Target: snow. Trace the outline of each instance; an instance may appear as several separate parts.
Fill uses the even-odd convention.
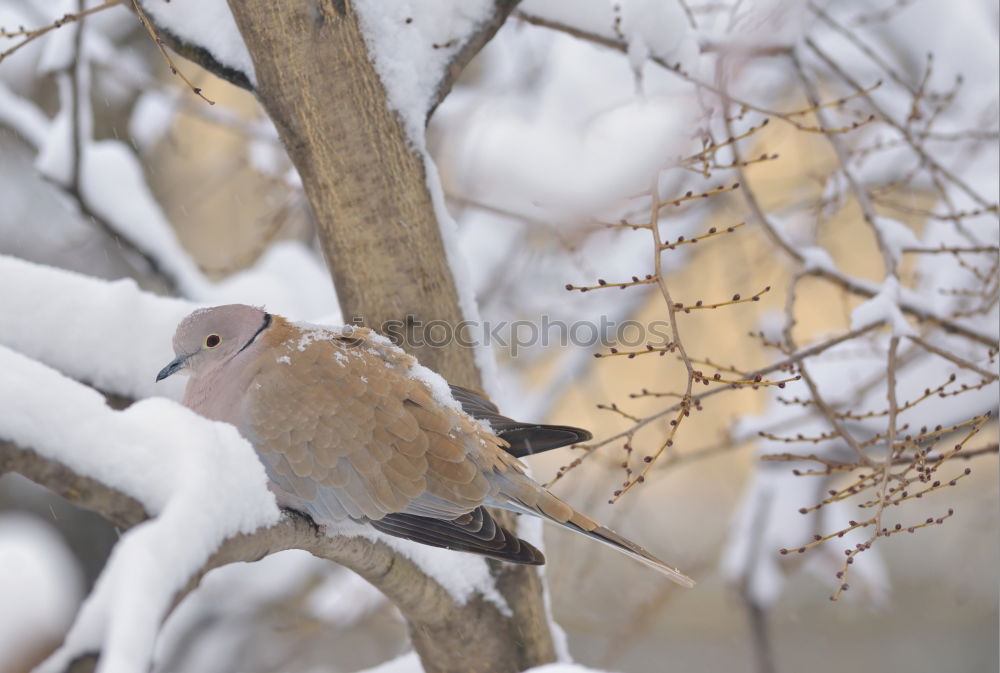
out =
[[[427,183],[443,238],[446,256],[453,275],[463,319],[479,323],[478,310],[464,262],[459,256],[455,233],[457,226],[448,211],[436,166],[426,148],[425,125],[433,98],[451,60],[477,28],[492,15],[495,6],[488,0],[445,0],[432,4],[401,0],[362,0],[353,4],[373,64],[385,89],[389,105],[399,116],[410,141],[423,158]],[[496,366],[491,352],[477,345],[474,355],[485,387],[492,387],[496,377]]]
[[[621,3],[621,16],[620,29],[626,36],[628,43],[628,58],[634,70],[638,71],[649,56],[659,57],[669,63],[690,63],[698,54],[698,44],[680,2],[663,2],[659,0],[628,0]]]
[[[22,92],[30,90],[38,74],[38,60],[44,45],[41,40],[26,45],[4,60],[3,66],[0,70],[0,82],[15,91]],[[30,2],[8,2],[0,3],[0,25],[9,30],[18,26],[30,26],[43,23],[47,19],[35,4]],[[0,38],[0,51],[6,50],[14,44],[15,38]],[[0,115],[4,107],[0,104]]]
[[[52,527],[36,517],[14,512],[2,512],[0,516],[0,597],[0,647],[5,665],[19,670],[18,663],[27,661],[59,642],[70,625],[82,595],[82,574],[77,561],[63,539]]]
[[[109,392],[140,398],[155,394],[169,394],[179,399],[183,382],[154,384],[154,375],[170,358],[172,336],[178,322],[197,306],[180,300],[160,298],[142,292],[130,281],[108,282],[45,267],[0,255],[0,284],[23,288],[22,292],[0,293],[0,343],[46,363]],[[461,555],[380,535],[371,528],[347,525],[343,533],[381,540],[408,556],[449,591],[456,601],[465,602],[475,591],[507,610],[503,597],[497,592],[485,561],[470,555]],[[461,411],[442,378],[417,364],[411,374],[429,383],[437,399]],[[316,326],[303,339],[323,338],[330,330]],[[94,414],[104,401],[95,391],[88,391],[101,403],[87,408]],[[116,459],[110,455],[106,458],[114,467]],[[37,339],[39,333],[50,335],[44,339]]]
[[[156,89],[142,93],[134,105],[129,121],[129,135],[139,149],[144,151],[152,149],[157,142],[169,131],[176,113],[179,101],[176,97],[169,96]]]
[[[0,367],[6,374],[0,382],[0,435],[137,499],[154,518],[126,532],[115,547],[103,573],[62,646],[40,670],[61,672],[76,654],[101,649],[100,673],[125,673],[145,669],[151,658],[155,637],[175,595],[227,537],[276,523],[280,512],[267,486],[264,469],[250,446],[232,426],[211,422],[167,399],[141,400],[124,411],[112,411],[98,392],[5,347],[0,347]]]
[[[127,237],[139,249],[153,258],[166,276],[176,284],[180,292],[191,297],[207,295],[208,281],[181,247],[177,237],[147,185],[138,159],[125,143],[113,140],[92,141],[92,113],[86,96],[79,102],[79,147],[78,170],[79,188],[84,204],[116,231]],[[57,76],[61,107],[49,130],[44,144],[40,146],[36,166],[41,173],[59,185],[70,186],[73,174],[72,85],[69,75],[62,73]],[[82,90],[88,90],[89,68],[85,63],[77,66]]]
[[[368,615],[385,605],[387,600],[384,595],[357,574],[350,572],[328,574],[320,586],[310,593],[306,601],[306,610],[311,614],[325,623],[340,628],[345,628],[363,619]]]
[[[85,204],[111,227],[152,258],[163,273],[174,282],[183,296],[206,303],[265,303],[275,310],[293,317],[310,317],[338,310],[328,273],[317,255],[298,242],[285,241],[270,246],[252,268],[240,271],[217,283],[208,280],[185,251],[146,182],[139,159],[125,143],[113,140],[91,140],[90,106],[81,105],[81,137],[80,188]],[[67,75],[61,73],[58,77],[61,107],[55,119],[49,122],[41,111],[26,100],[18,98],[0,84],[0,104],[0,119],[7,120],[40,150],[35,165],[41,173],[56,183],[66,185],[70,182],[72,147],[70,120],[71,83]],[[152,142],[163,129],[166,102],[148,104],[159,107],[157,112],[143,111],[140,103],[129,127],[139,143]]]
[[[858,330],[873,324],[884,322],[891,326],[893,335],[898,337],[909,336],[917,336],[917,332],[911,325],[899,307],[900,293],[900,286],[897,276],[888,276],[883,283],[877,294],[856,307],[851,314],[851,330]]]
[[[356,673],[422,673],[423,669],[416,653],[411,652],[372,668],[366,669]],[[611,673],[610,671],[591,668],[572,663],[553,663],[527,669],[524,673]]]
[[[226,0],[173,0],[166,2],[159,0],[139,0],[144,12],[160,27],[188,42],[206,49],[219,63],[231,69],[243,73],[252,84],[256,86],[256,77],[252,61]]]
[[[461,256],[457,238],[457,225],[447,208],[440,178],[435,163],[424,147],[423,153],[427,185],[431,195],[436,217],[440,228],[446,256],[458,297],[459,305],[464,320],[474,325],[478,325],[482,323],[472,284],[469,278],[467,258]],[[473,354],[484,390],[487,394],[495,396],[498,392],[497,383],[497,365],[492,351],[484,343],[476,343],[473,347]],[[448,399],[453,404],[458,404],[452,398],[447,382],[443,378],[415,363],[412,372],[419,377],[430,387],[439,403],[449,406]]]
[[[50,74],[69,69],[74,60],[74,44],[80,26],[80,22],[72,22],[67,24],[60,29],[52,32],[45,41],[43,50],[38,63],[38,72]],[[73,13],[77,10],[77,3],[72,0],[56,0],[49,3],[48,11],[54,16],[62,16],[66,14]]]
[[[357,2],[376,64],[415,147],[425,159],[430,190],[466,318],[491,320],[545,316],[572,321],[601,315],[628,316],[650,296],[641,292],[558,294],[564,283],[626,278],[649,262],[643,232],[588,232],[574,217],[647,183],[650,174],[700,132],[699,102],[689,85],[643,61],[658,54],[713,82],[717,57],[693,53],[694,36],[727,48],[796,43],[805,31],[865,84],[882,76],[854,47],[813,21],[805,4],[778,0],[729,4],[730,11],[698,11],[699,30],[691,30],[678,2],[616,1],[629,54],[623,56],[570,37],[511,20],[483,52],[467,77],[435,114],[431,161],[422,130],[429,101],[446,62],[488,7],[486,2]],[[181,249],[124,148],[94,143],[86,108],[81,123],[84,151],[106,161],[112,187],[86,186],[109,219],[174,276],[190,301],[157,299],[128,282],[108,283],[0,257],[0,343],[101,388],[138,398],[179,395],[183,379],[153,385],[152,376],[171,357],[170,336],[179,318],[202,303],[258,303],[294,319],[313,319],[334,309],[328,276],[316,254],[300,243],[272,245],[253,268],[217,283],[208,282]],[[905,4],[891,22],[855,28],[914,84],[921,79],[928,49],[939,54],[929,88],[941,90],[958,71],[967,79],[957,104],[937,117],[935,131],[996,129],[996,4],[963,3],[943,12],[935,2]],[[731,534],[723,570],[734,581],[749,577],[751,593],[762,605],[775,604],[795,570],[773,550],[801,542],[814,531],[795,510],[816,500],[808,479],[792,477],[785,463],[778,472],[763,470],[749,483]],[[107,243],[55,188],[28,187],[24,144],[1,137],[4,212],[0,236],[4,251],[111,276],[128,271],[95,258]],[[852,327],[887,321],[897,336],[913,333],[897,304],[904,300],[943,316],[971,308],[968,297],[940,289],[979,290],[982,282],[946,255],[907,255],[909,288],[892,276],[881,284],[848,277],[816,239],[816,219],[809,216],[780,232],[802,253],[804,271],[822,271],[872,290],[876,296],[853,311]],[[70,25],[23,49],[0,67],[0,122],[46,152],[38,164],[60,182],[69,174],[69,97],[53,120],[22,95],[40,90],[37,72],[50,70],[65,95],[73,29]],[[511,415],[540,418],[592,361],[586,348],[548,349],[528,348],[498,374],[487,353],[477,350],[477,362],[489,381],[504,380],[507,396],[490,393]],[[251,62],[223,0],[145,0],[146,11],[173,32],[206,45],[217,59],[253,76]],[[859,394],[859,384],[884,371],[887,334],[874,330],[866,340],[830,352],[809,365],[830,403],[882,409],[884,385]],[[95,65],[90,100],[117,99],[108,84],[145,63],[108,36],[137,28],[134,14],[120,7],[89,18],[83,54]],[[266,559],[256,575],[241,566],[227,583],[210,573],[204,602],[239,609],[296,588],[309,564]],[[989,213],[964,219],[962,236],[953,222],[929,220],[914,230],[884,216],[875,223],[895,259],[906,246],[997,244],[996,216]],[[784,59],[745,59],[730,57],[732,93],[770,107],[790,104],[789,74]],[[991,203],[997,201],[995,141],[950,144],[932,141],[927,150]],[[614,38],[612,4],[604,0],[525,0],[519,8]],[[996,384],[955,398],[928,401],[900,421],[960,419],[996,404]],[[352,601],[368,608],[362,583],[331,574],[312,609],[335,622],[356,617]],[[805,410],[773,403],[757,418],[747,418],[735,429],[740,439],[780,422],[809,435],[829,428]],[[863,183],[878,187],[908,174],[913,152],[902,148],[869,154],[855,172]],[[145,148],[169,128],[169,101],[151,94],[134,107],[129,132]],[[956,370],[938,356],[920,356],[900,371],[900,400]],[[38,5],[27,1],[0,5],[0,26],[43,25],[58,12],[76,10],[69,0]],[[889,587],[875,548],[860,557],[850,596],[866,592],[878,604]],[[257,169],[300,184],[275,146],[270,126],[248,149]],[[984,367],[992,367],[977,344],[937,331],[928,340]],[[900,88],[890,82],[872,95],[902,123],[910,111]],[[937,212],[978,207],[964,191],[946,180]],[[898,141],[898,133],[881,123],[843,136],[845,142]],[[510,217],[462,204],[457,226],[445,209],[443,191],[508,212]],[[533,393],[525,390],[524,362],[551,356],[544,382]],[[988,336],[998,333],[996,307],[985,314],[963,316],[961,322]],[[673,237],[703,230],[703,221],[684,215],[665,224]],[[834,560],[819,550],[806,565],[832,582]],[[826,3],[824,9],[847,22],[865,3]],[[380,667],[381,672],[420,670],[413,654]],[[479,581],[480,565],[471,565],[464,585],[451,588],[460,597]],[[835,506],[824,511],[823,528],[849,517]],[[637,100],[631,69],[641,66],[645,100]],[[426,560],[444,576],[455,555]],[[439,395],[446,392],[436,374],[417,372]],[[860,434],[884,430],[884,419],[858,424]],[[526,538],[536,534],[541,522],[529,519],[518,526]],[[989,274],[989,255],[962,259]],[[918,189],[933,188],[924,171],[911,184]],[[846,188],[836,178],[827,182],[825,196]],[[836,442],[825,442],[815,450],[836,456]],[[978,377],[961,373],[957,384],[977,385]],[[806,69],[817,66],[807,49],[800,52]],[[672,269],[687,263],[679,253],[668,258]],[[761,441],[759,451],[772,453],[776,445]],[[934,97],[921,103],[925,121]],[[827,93],[845,93],[834,79]],[[450,48],[432,47],[458,37]],[[120,177],[130,190],[113,188]],[[116,14],[116,27],[101,23]]]
[[[234,563],[213,570],[206,574],[198,586],[168,618],[157,641],[154,670],[169,673],[184,671],[218,671],[235,662],[250,662],[268,647],[268,642],[261,642],[262,634],[249,624],[256,616],[282,606],[289,597],[308,593],[310,586],[320,582],[319,591],[339,578],[358,577],[351,572],[302,550],[285,550],[251,563]],[[345,625],[350,619],[351,605],[341,605]]]
[[[678,97],[687,95],[690,88],[664,76],[662,69],[647,69],[644,78],[645,97],[637,100],[627,59],[562,34],[553,36],[527,25],[521,32],[550,38],[540,56],[527,49],[521,34],[502,29],[483,56],[521,61],[521,68],[538,68],[545,86],[530,102],[511,84],[499,78],[481,99],[450,97],[435,114],[436,123],[449,130],[437,155],[443,165],[451,165],[453,173],[444,174],[452,190],[478,201],[555,224],[585,218],[630,194],[645,190],[666,159],[685,152],[694,121],[688,108],[678,105]]]
[[[4,83],[0,81],[0,121],[3,125],[11,127],[35,147],[39,147],[44,143],[49,127],[49,122],[40,109],[28,100],[19,96],[9,89]]]
[[[212,304],[240,303],[266,306],[270,311],[292,319],[311,319],[322,315],[341,322],[340,310],[329,273],[317,254],[298,241],[277,241],[268,247],[258,260],[249,268],[236,272],[206,288],[203,294],[195,298],[202,302]]]
[[[25,357],[30,356],[107,391],[135,398],[166,394],[179,399],[183,381],[154,384],[155,372],[171,357],[171,337],[178,322],[197,306],[185,301],[158,297],[140,291],[132,280],[109,282],[0,255],[0,286],[17,289],[0,293],[0,343],[23,353],[0,350],[5,375],[0,383],[0,434],[136,497],[156,519],[125,534],[96,592],[88,601],[61,657],[103,643],[102,670],[142,670],[158,625],[175,592],[225,536],[273,522],[278,513],[271,494],[266,490],[263,469],[249,445],[229,426],[213,425],[163,398],[138,403],[125,412],[110,411],[99,394]],[[132,597],[143,597],[141,604],[131,604]]]
[[[811,17],[807,9],[806,3],[786,0],[757,0],[751,3],[740,3],[734,7],[734,17],[726,17],[728,24],[725,32],[717,37],[727,40],[727,46],[757,46],[761,44],[795,44],[803,35],[807,34]]]
[[[207,303],[267,303],[274,309],[296,317],[307,317],[337,309],[330,282],[321,262],[301,244],[283,243],[270,247],[252,269],[244,270],[215,285],[208,280],[183,249],[173,229],[147,185],[140,162],[127,144],[112,139],[94,140],[90,97],[82,96],[79,109],[79,187],[84,205],[151,259],[183,296]],[[67,72],[56,73],[61,108],[51,122],[30,102],[19,98],[0,83],[0,116],[38,148],[37,169],[56,184],[68,186],[73,175],[72,82]],[[129,130],[139,146],[147,146],[163,135],[170,122],[178,100],[154,91],[144,95],[134,109]],[[67,28],[54,31],[46,43],[40,66],[47,70],[61,70],[71,57],[72,31]],[[88,90],[91,74],[90,60],[99,61],[102,53],[112,51],[101,33],[90,30],[84,34],[83,59],[76,69],[82,91]],[[235,31],[226,2],[198,3],[182,0],[172,3],[152,3],[172,16],[183,17],[197,12],[204,19],[211,19],[215,12],[224,11]],[[212,23],[212,32],[224,42],[225,25]]]
[[[572,663],[553,663],[529,669],[523,673],[610,673],[610,671],[591,668]]]
[[[143,292],[130,280],[108,282],[84,275],[35,264],[0,254],[0,287],[17,289],[0,293],[0,344],[40,361],[77,379],[87,381],[102,390],[134,398],[165,394],[180,400],[184,381],[154,383],[156,372],[172,358],[172,337],[178,322],[198,306],[182,300],[159,297]]]
[[[352,537],[361,537],[374,542],[382,542],[410,560],[428,576],[437,582],[458,605],[465,605],[476,593],[495,605],[502,614],[510,616],[511,612],[504,598],[498,591],[486,559],[479,556],[425,545],[400,538],[381,534],[372,527],[347,520],[327,525],[327,533]]]
[[[921,247],[921,242],[911,228],[898,220],[876,215],[874,224],[894,264],[898,264],[903,249],[909,247]]]
[[[410,652],[401,656],[374,667],[356,673],[423,673],[424,670],[418,656],[415,652]],[[320,673],[326,669],[318,669],[315,673]]]
[[[809,246],[798,250],[803,259],[803,271],[809,272],[814,271],[822,271],[837,272],[836,264],[826,249],[816,246]]]
[[[523,0],[519,6],[520,10],[530,15],[544,18],[553,21],[575,26],[588,32],[609,37],[613,36],[612,28],[614,20],[611,3],[606,0],[577,0],[571,4],[567,4],[564,0]]]
[[[783,462],[759,464],[734,513],[720,563],[722,575],[734,584],[746,583],[752,598],[764,608],[776,604],[793,576],[802,568],[828,586],[843,561],[842,550],[865,540],[864,531],[852,530],[834,545],[823,544],[801,556],[780,557],[776,549],[798,547],[818,532],[834,532],[856,517],[853,501],[828,504],[816,515],[800,515],[798,509],[820,501],[824,487],[816,478],[792,475],[794,468],[815,467]],[[885,369],[888,335],[877,334],[864,341],[843,343],[808,361],[810,373],[822,389],[826,401],[836,409],[847,408],[860,412],[886,409]],[[775,432],[779,435],[813,437],[830,430],[828,422],[810,409],[779,403],[772,398],[803,396],[800,383],[775,391],[765,411],[757,416],[743,416],[731,429],[734,443],[755,439],[758,431]],[[899,414],[898,427],[956,423],[996,406],[997,382],[985,388],[950,397],[935,397]],[[945,360],[918,350],[912,361],[903,363],[897,372],[897,398],[901,402],[918,398],[931,382],[939,383],[956,374],[952,389],[979,384],[980,377]],[[877,546],[859,556],[852,568],[851,592],[845,596],[857,598],[876,607],[886,605],[891,591],[889,572]],[[911,332],[897,305],[900,288],[897,278],[889,277],[874,298],[860,305],[852,316],[852,328],[883,321],[893,324],[896,337]],[[983,367],[990,367],[982,348],[941,332],[932,339],[936,345],[967,358]],[[808,452],[836,460],[853,460],[853,455],[840,440],[828,440],[808,445]],[[860,441],[887,429],[885,416],[850,421],[851,431]],[[757,454],[781,453],[796,448],[780,442],[757,438]],[[932,274],[940,265],[931,260],[928,269],[930,288],[948,282]],[[836,335],[816,334],[813,344]],[[912,300],[927,305],[927,300],[912,292]],[[950,226],[930,223],[929,228]],[[876,458],[880,449],[873,447]]]
[[[432,100],[451,60],[477,28],[493,14],[494,3],[489,0],[441,0],[431,3],[408,0],[355,0],[353,4],[373,64],[385,88],[390,107],[398,113],[408,136],[418,147],[423,145],[424,127]]]
[[[791,575],[799,569],[795,561],[804,560],[806,570],[823,582],[829,582],[843,562],[842,550],[868,540],[865,532],[859,529],[852,530],[834,544],[821,545],[804,556],[782,557],[777,550],[783,548],[795,548],[809,541],[814,532],[839,530],[855,514],[853,505],[842,502],[830,504],[815,516],[801,515],[798,508],[813,505],[821,499],[822,483],[815,479],[793,476],[790,472],[797,464],[782,463],[777,467],[765,464],[755,471],[731,520],[728,539],[720,560],[721,574],[732,584],[745,584],[754,603],[765,608],[775,605]],[[850,598],[862,597],[876,607],[886,606],[890,591],[888,570],[877,549],[872,549],[857,558],[853,566]]]
[[[141,250],[152,253],[163,272],[175,282],[182,295],[194,298],[207,296],[208,281],[183,249],[158,203],[146,184],[141,165],[133,152],[121,141],[103,140],[87,144],[83,152],[83,159],[80,171],[81,189],[87,204],[94,212],[131,241]]]
[[[48,128],[44,143],[38,146],[38,156],[35,163],[36,169],[44,176],[61,185],[67,185],[71,182],[73,141],[72,130],[72,82],[68,74],[63,72],[56,75],[60,105],[59,111]],[[91,136],[92,120],[89,106],[79,103],[79,124],[81,143]],[[80,74],[87,79],[86,68],[79,68]]]

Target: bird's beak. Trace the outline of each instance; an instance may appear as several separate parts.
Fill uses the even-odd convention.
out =
[[[179,355],[166,366],[160,370],[156,377],[156,383],[170,376],[180,370],[184,368],[186,360],[188,359],[189,355]]]

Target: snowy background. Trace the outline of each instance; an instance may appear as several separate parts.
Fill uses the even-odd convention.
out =
[[[378,68],[416,146],[426,148],[457,229],[457,265],[484,321],[663,321],[666,309],[652,286],[578,293],[563,289],[653,273],[649,234],[596,223],[644,214],[628,197],[657,184],[670,199],[738,182],[737,159],[773,229],[766,235],[739,189],[675,208],[664,228],[670,241],[749,221],[735,232],[666,254],[669,282],[688,304],[775,288],[760,301],[680,318],[690,354],[749,371],[782,359],[750,332],[780,339],[792,280],[799,271],[824,271],[796,283],[794,335],[800,347],[882,320],[889,326],[831,349],[809,364],[829,403],[857,411],[885,409],[885,355],[889,337],[917,334],[982,371],[971,370],[902,342],[899,399],[910,400],[956,376],[946,393],[900,414],[900,424],[949,426],[997,408],[997,329],[998,161],[998,8],[988,0],[847,2],[643,0],[527,0],[480,53],[422,131],[429,91],[448,51],[427,48],[469,30],[490,6],[484,2],[356,2]],[[105,670],[137,670],[151,656],[159,673],[416,671],[402,621],[392,606],[349,571],[295,550],[213,571],[159,629],[176,585],[227,535],[275,522],[278,514],[251,448],[230,428],[202,420],[177,405],[183,381],[152,382],[171,355],[170,338],[178,320],[198,305],[246,301],[291,318],[337,322],[339,311],[298,177],[253,96],[177,58],[178,65],[215,105],[195,97],[168,69],[133,12],[113,6],[33,40],[0,61],[0,435],[134,496],[155,519],[126,533],[14,474],[0,476],[0,673],[29,670],[67,640],[41,670],[59,670],[73,653],[101,645]],[[945,524],[883,541],[859,558],[843,601],[830,602],[844,548],[865,540],[859,532],[791,559],[776,553],[847,525],[855,504],[837,503],[808,518],[797,510],[818,503],[830,483],[794,476],[790,463],[761,462],[759,455],[797,450],[843,459],[836,441],[792,446],[757,435],[821,437],[830,428],[811,408],[787,402],[810,393],[801,381],[780,390],[736,390],[712,398],[683,427],[677,455],[614,505],[606,503],[623,478],[621,442],[607,444],[553,487],[559,495],[696,577],[695,591],[672,588],[611,553],[556,531],[545,530],[552,607],[574,661],[598,670],[753,671],[766,640],[777,670],[983,671],[997,669],[998,502],[995,454],[968,462],[974,472],[955,486],[899,510],[904,525],[957,511]],[[510,416],[587,426],[599,440],[628,430],[629,418],[594,408],[614,401],[639,418],[657,411],[664,401],[631,393],[682,388],[683,368],[678,362],[592,358],[598,346],[495,347],[498,403]],[[209,47],[218,60],[254,79],[248,57],[224,1],[147,0],[141,5],[161,26]],[[80,7],[69,0],[0,0],[0,28],[43,27]],[[565,450],[530,460],[538,479],[548,480],[578,455]],[[907,307],[960,322],[979,341],[928,328]],[[769,125],[713,155],[715,165],[683,160],[762,124]],[[878,215],[869,226],[852,194],[851,182],[863,184]],[[666,429],[654,424],[634,439],[638,450],[651,454]],[[866,438],[885,430],[885,417],[851,420],[852,431]],[[797,66],[829,105],[813,114]],[[126,411],[111,411],[95,390],[138,400]],[[968,449],[997,443],[994,421],[971,440]],[[455,562],[457,581],[475,582],[480,566]],[[840,291],[844,282],[872,289],[872,300]],[[921,254],[942,245],[986,252]],[[816,126],[833,129],[846,162]],[[723,85],[736,104],[724,111],[718,92]],[[401,33],[400,17],[415,17],[415,32]],[[566,662],[536,673],[580,671]],[[24,39],[0,37],[0,53]]]

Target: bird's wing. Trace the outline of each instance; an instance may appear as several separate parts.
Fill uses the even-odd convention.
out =
[[[268,336],[273,341],[246,393],[244,416],[247,432],[277,485],[306,505],[309,513],[320,518],[378,520],[391,513],[404,513],[440,519],[454,519],[474,510],[496,490],[489,479],[498,440],[464,415],[438,404],[425,384],[406,375],[413,360],[403,352],[364,339],[366,330],[357,330],[353,338],[302,339],[299,329],[285,323]],[[491,451],[469,451],[481,443],[492,443]]]
[[[465,412],[476,419],[486,421],[497,436],[506,441],[508,445],[505,450],[512,455],[521,457],[591,440],[592,436],[589,431],[575,427],[519,422],[502,415],[497,407],[481,393],[455,385],[450,385],[452,396],[458,401]]]
[[[482,506],[453,520],[447,521],[403,513],[389,514],[379,520],[370,522],[373,527],[388,534],[433,546],[474,553],[511,562],[534,565],[544,564],[545,558],[541,551],[496,523],[491,514]]]

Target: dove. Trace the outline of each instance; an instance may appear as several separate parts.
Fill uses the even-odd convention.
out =
[[[588,440],[591,433],[574,427],[521,423],[505,417],[483,394],[449,384],[380,334],[354,325],[338,329],[293,322],[255,307],[235,304],[197,310],[181,321],[173,338],[175,358],[156,375],[157,382],[184,370],[189,376],[182,403],[205,418],[230,423],[251,443],[262,462],[279,504],[305,513],[324,529],[348,519],[370,526],[383,533],[425,544],[515,563],[539,565],[546,561],[542,552],[496,522],[487,506],[542,518],[603,543],[689,588],[694,581],[632,542],[578,512],[532,479],[518,457]]]

